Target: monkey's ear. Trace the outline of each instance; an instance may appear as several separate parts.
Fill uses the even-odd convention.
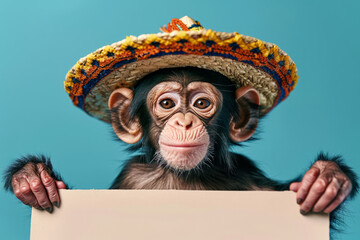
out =
[[[258,104],[259,106],[260,100],[259,95],[255,88],[251,87],[242,87],[237,89],[235,93],[236,99],[238,106],[238,111],[239,115],[231,120],[230,125],[230,137],[233,141],[237,142],[241,142],[245,141],[251,137],[255,132],[258,123],[259,115]]]
[[[108,105],[111,112],[111,116],[112,126],[114,131],[119,138],[123,141],[130,144],[138,142],[142,137],[142,129],[138,118],[132,119],[131,120],[130,115],[129,108],[133,98],[133,90],[126,88],[120,88],[113,91],[110,96],[108,101]]]

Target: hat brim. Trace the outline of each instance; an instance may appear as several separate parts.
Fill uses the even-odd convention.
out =
[[[189,66],[207,69],[221,73],[239,86],[252,86],[260,93],[260,104],[262,108],[262,114],[266,113],[287,97],[296,85],[298,77],[296,66],[287,54],[279,49],[276,45],[236,33],[226,33],[203,29],[199,31],[174,31],[170,33],[148,34],[137,37],[131,36],[122,41],[103,47],[83,58],[70,70],[66,77],[65,88],[75,105],[79,107],[92,116],[106,122],[110,122],[109,112],[107,103],[109,95],[116,89],[122,87],[132,87],[135,83],[148,74],[163,68],[185,67]]]

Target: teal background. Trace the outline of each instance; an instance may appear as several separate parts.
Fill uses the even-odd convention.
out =
[[[139,35],[145,33],[155,33],[172,19],[187,15],[200,21],[207,28],[228,32],[235,31],[277,44],[290,55],[298,67],[300,78],[297,86],[288,99],[273,110],[261,125],[261,140],[250,143],[242,149],[235,149],[254,159],[272,178],[283,180],[291,178],[305,171],[320,150],[335,154],[341,154],[355,171],[360,174],[359,150],[360,120],[360,109],[357,102],[360,85],[359,69],[360,43],[360,1],[238,1],[179,1],[171,3],[166,1],[97,1],[93,0],[71,1],[15,1],[0,0],[0,173],[13,161],[21,155],[43,153],[51,156],[54,166],[73,187],[79,189],[106,189],[118,173],[122,162],[128,158],[123,145],[113,141],[110,126],[88,116],[73,106],[63,89],[64,76],[77,60],[100,47],[123,39],[127,35]],[[6,192],[0,187],[0,239],[28,239],[30,231],[30,208],[24,206],[12,195]],[[347,204],[347,211],[344,216],[347,225],[344,232],[339,235],[339,239],[360,239],[360,196]]]

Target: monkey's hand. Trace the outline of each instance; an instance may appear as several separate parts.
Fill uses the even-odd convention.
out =
[[[5,181],[5,189],[13,191],[16,197],[25,204],[36,208],[42,210],[44,209],[50,213],[53,211],[53,206],[60,207],[60,197],[57,189],[66,189],[66,184],[62,181],[55,178],[57,178],[56,174],[52,170],[52,166],[49,159],[48,159],[43,156],[39,157],[33,156],[29,156],[18,160],[6,171],[4,179]]]
[[[317,160],[306,173],[300,182],[295,182],[290,185],[290,190],[298,193],[296,197],[298,205],[300,203],[300,212],[305,215],[308,211],[329,213],[338,207],[349,195],[352,192],[353,186],[352,182],[347,174],[346,175],[335,161],[327,161]]]

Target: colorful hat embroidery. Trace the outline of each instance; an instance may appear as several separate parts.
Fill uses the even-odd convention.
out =
[[[112,91],[120,87],[131,87],[139,80],[148,74],[160,69],[189,66],[207,69],[219,72],[227,77],[239,86],[253,86],[260,93],[260,104],[263,108],[262,114],[266,113],[286,98],[296,85],[298,78],[296,66],[289,56],[275,45],[247,36],[235,32],[231,33],[218,32],[204,29],[200,23],[188,17],[184,17],[180,19],[173,19],[166,27],[160,28],[163,32],[155,34],[145,34],[137,37],[130,36],[119,42],[101,48],[81,59],[77,63],[66,75],[65,88],[74,104],[92,116],[104,121],[110,122],[107,100]]]

